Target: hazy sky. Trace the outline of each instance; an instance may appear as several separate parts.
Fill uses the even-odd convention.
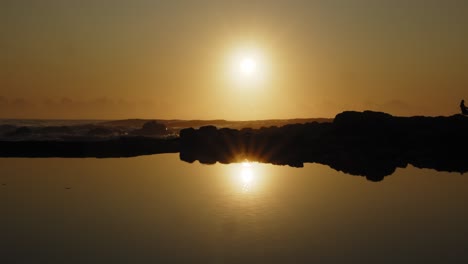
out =
[[[459,100],[468,98],[468,0],[424,0],[400,1],[396,0],[250,1],[205,1],[67,0],[1,0],[0,5],[0,118],[50,118],[96,119],[110,118],[249,119],[308,117],[331,117],[344,110],[376,110],[398,115],[450,115],[458,112]],[[252,76],[235,72],[244,57],[253,58],[257,67]]]

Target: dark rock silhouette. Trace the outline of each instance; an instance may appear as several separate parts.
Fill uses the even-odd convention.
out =
[[[11,133],[16,130],[17,127],[12,125],[0,125],[0,135],[6,135]]]
[[[362,112],[345,112],[337,115],[333,123],[311,123],[299,125],[289,125],[279,128],[274,127],[255,130],[247,130],[217,129],[213,127],[203,127],[198,130],[190,129],[182,130],[180,134],[181,145],[180,158],[188,162],[199,161],[206,164],[240,162],[246,159],[260,162],[301,167],[307,162],[325,164],[337,170],[351,174],[365,176],[368,180],[379,181],[391,174],[399,167],[405,167],[409,164],[422,168],[430,168],[443,171],[462,172],[468,171],[468,157],[457,149],[467,149],[468,145],[465,131],[468,131],[468,118],[461,115],[446,117],[394,117],[384,113],[366,111]]]
[[[163,124],[159,123],[155,121],[151,121],[144,123],[144,124],[141,129],[136,130],[132,133],[139,135],[144,135],[149,136],[153,135],[157,136],[160,135],[164,135],[168,133],[166,126]]]
[[[109,136],[114,134],[114,131],[112,129],[104,127],[95,127],[91,129],[87,132],[87,135],[92,136]]]
[[[16,137],[28,135],[32,134],[32,129],[28,127],[20,127],[15,130],[6,134],[7,137]]]
[[[177,139],[163,139],[148,137],[139,137],[134,136],[130,137],[120,137],[104,140],[95,140],[97,139],[88,140],[50,141],[52,140],[40,141],[0,141],[0,157],[95,157],[100,158],[123,157],[131,157],[145,155],[164,153],[177,153],[179,150],[179,144]]]
[[[304,163],[318,163],[327,165],[336,170],[355,175],[365,176],[368,180],[379,181],[391,174],[398,168],[403,168],[409,164],[421,168],[427,168],[443,171],[464,173],[468,171],[468,157],[466,153],[468,142],[466,135],[468,128],[468,117],[461,115],[446,117],[395,117],[384,113],[367,111],[363,112],[349,112],[338,113],[333,122],[323,123],[314,122],[303,124],[291,124],[280,127],[262,127],[258,129],[245,129],[239,130],[227,128],[218,129],[214,126],[205,126],[198,129],[189,128],[181,130],[179,138],[165,139],[152,137],[153,133],[162,132],[162,126],[151,122],[140,130],[148,132],[150,136],[128,136],[102,140],[94,138],[76,140],[54,141],[0,141],[0,157],[125,157],[151,154],[180,152],[180,159],[187,162],[198,161],[205,164],[241,162],[246,160],[297,167],[302,167]]]
[[[73,134],[73,130],[70,127],[66,126],[47,126],[49,127],[44,127],[39,129],[37,132],[43,134]]]

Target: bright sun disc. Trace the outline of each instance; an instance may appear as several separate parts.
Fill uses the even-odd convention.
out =
[[[255,72],[256,68],[256,61],[251,58],[244,58],[240,63],[240,69],[242,73],[247,74],[251,74]]]
[[[235,88],[263,88],[265,84],[266,78],[269,74],[268,62],[263,51],[256,48],[239,48],[231,52],[227,61],[226,67],[229,79]]]

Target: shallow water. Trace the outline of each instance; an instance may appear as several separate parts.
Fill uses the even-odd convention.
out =
[[[2,263],[154,263],[158,262],[245,263],[414,263],[421,262],[444,263],[468,263],[468,176],[414,168],[398,169],[394,174],[377,183],[366,181],[364,177],[351,176],[318,164],[307,164],[302,169],[254,163],[220,165],[191,164],[180,161],[177,154],[166,154],[120,159],[0,159],[0,243]]]

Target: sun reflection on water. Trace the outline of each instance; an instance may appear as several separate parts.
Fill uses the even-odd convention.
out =
[[[242,191],[245,192],[249,192],[252,190],[256,183],[258,179],[258,175],[257,175],[255,170],[256,168],[255,164],[246,161],[246,162],[241,163],[238,173],[237,177],[239,180],[242,187]]]

